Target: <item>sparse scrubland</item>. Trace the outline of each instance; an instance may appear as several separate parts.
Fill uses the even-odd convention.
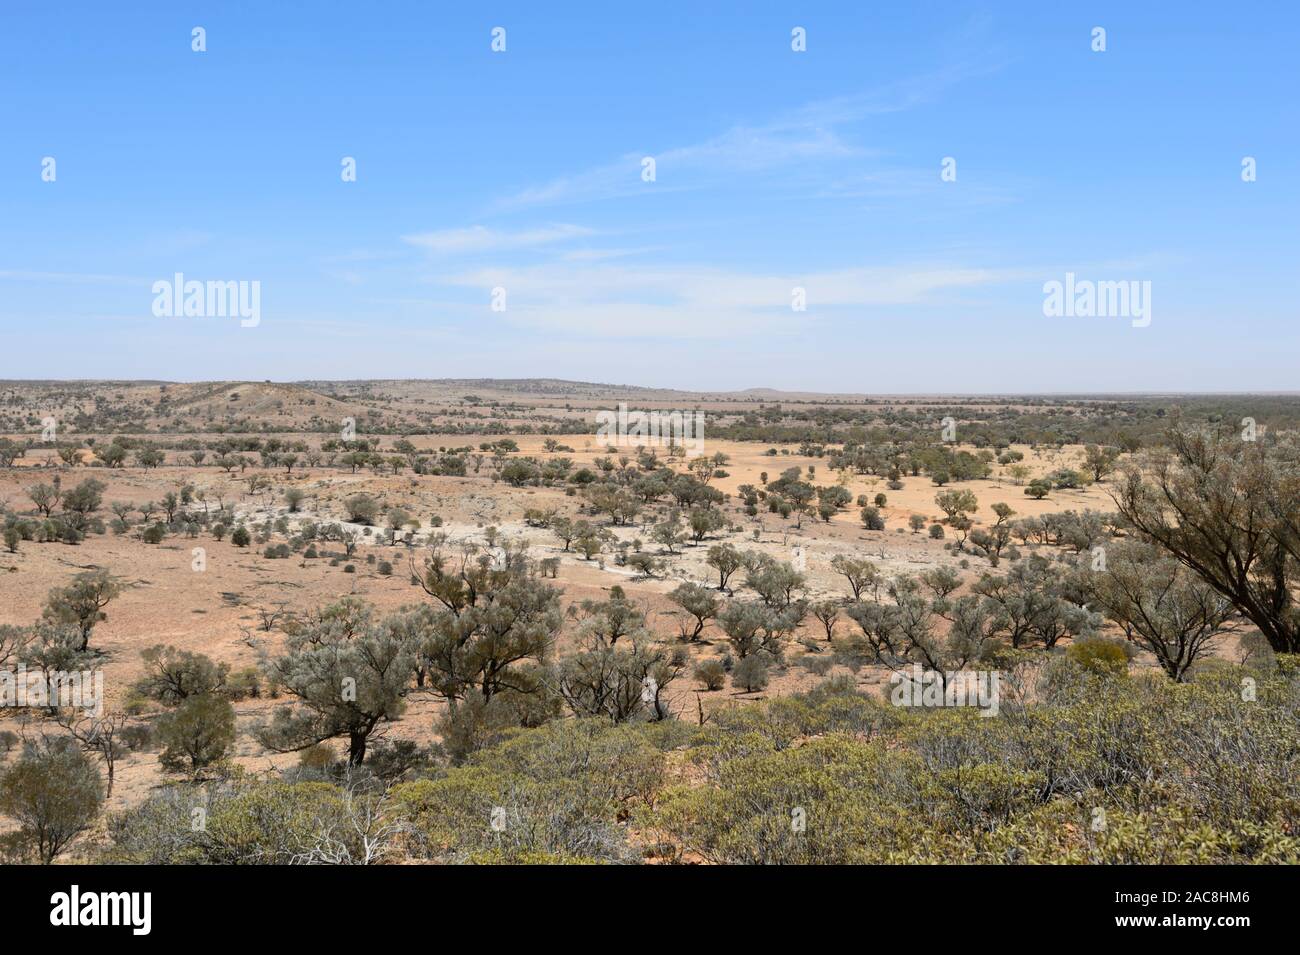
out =
[[[863,397],[683,395],[557,382],[194,384],[89,383],[6,386],[0,406],[0,667],[13,680],[0,724],[0,856],[9,861],[171,863],[1275,863],[1300,861],[1300,449],[1297,398],[868,399]],[[595,437],[591,413],[620,401],[705,412],[704,449]],[[101,673],[99,707],[13,694],[18,679]],[[65,423],[49,441],[29,433],[49,417]],[[997,696],[965,699],[970,674]]]

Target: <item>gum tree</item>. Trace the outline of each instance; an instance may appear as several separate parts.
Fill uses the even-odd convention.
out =
[[[544,664],[563,622],[558,589],[545,583],[535,572],[523,549],[506,544],[496,556],[468,543],[453,555],[437,542],[421,573],[412,570],[424,591],[436,604],[434,613],[425,621],[418,653],[434,690],[454,705],[468,694],[477,693],[485,702],[506,689],[530,694],[537,691],[536,681],[518,666],[526,661]]]
[[[1300,616],[1294,599],[1300,555],[1300,456],[1294,443],[1270,445],[1263,441],[1246,441],[1235,435],[1175,429],[1167,433],[1168,446],[1151,452],[1143,467],[1129,467],[1111,495],[1121,516],[1143,538],[1164,550],[1228,600],[1262,632],[1275,652],[1300,653]]]
[[[108,618],[102,609],[121,593],[121,585],[105,569],[78,573],[69,586],[52,589],[49,593],[43,615],[51,623],[76,627],[80,637],[80,644],[76,649],[82,653],[87,649],[95,625]]]
[[[261,743],[278,752],[298,751],[332,738],[347,737],[349,765],[360,765],[364,759],[368,743],[388,723],[400,716],[405,707],[404,697],[415,668],[413,649],[401,627],[375,620],[370,606],[351,597],[308,616],[289,636],[284,656],[263,659],[263,668],[268,678],[296,701],[296,706],[278,709],[272,722],[257,733]]]
[[[27,747],[18,761],[0,777],[0,811],[17,820],[21,842],[32,849],[42,864],[50,864],[76,837],[90,826],[97,814],[103,797],[99,775],[93,764],[69,738]]]
[[[1161,556],[1154,547],[1138,545],[1112,554],[1105,572],[1096,574],[1092,591],[1108,617],[1121,627],[1130,641],[1152,653],[1172,680],[1184,682],[1190,669],[1209,647],[1214,638],[1233,629],[1229,622],[1236,612],[1230,601],[1182,567],[1175,559]]]

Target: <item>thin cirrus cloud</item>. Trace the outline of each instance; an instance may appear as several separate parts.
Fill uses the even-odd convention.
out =
[[[99,284],[133,286],[147,283],[151,280],[140,277],[113,274],[18,270],[0,270],[0,281],[27,282],[60,285],[76,285]]]
[[[642,193],[641,161],[652,156],[656,164],[656,188],[698,188],[735,175],[755,175],[774,170],[879,154],[873,150],[848,142],[840,130],[873,116],[904,111],[933,100],[945,89],[967,77],[1001,68],[996,66],[971,67],[963,64],[942,71],[893,83],[868,92],[813,101],[760,124],[737,124],[703,141],[654,152],[627,152],[614,161],[526,188],[494,201],[492,210],[502,212],[544,205],[578,203],[626,197]]]
[[[540,205],[578,203],[620,198],[638,194],[646,188],[641,176],[643,159],[650,155],[656,162],[656,177],[674,177],[681,187],[699,187],[727,174],[760,172],[821,159],[850,157],[861,152],[843,141],[831,130],[733,127],[721,135],[701,143],[654,153],[628,153],[613,162],[531,187],[497,201],[493,207],[496,211],[512,211]]]
[[[555,263],[538,267],[478,269],[438,278],[440,284],[470,288],[506,288],[509,308],[501,317],[514,326],[611,338],[724,338],[769,327],[792,332],[791,315],[815,321],[819,309],[831,310],[933,304],[945,293],[1024,280],[1024,275],[1017,270],[938,267],[883,267],[842,269],[795,276],[762,275],[715,268],[580,266]],[[806,290],[808,312],[792,312],[792,300],[796,287]]]
[[[595,231],[585,227],[569,224],[554,225],[513,231],[495,230],[479,225],[462,228],[433,231],[403,236],[404,242],[434,255],[458,255],[497,252],[549,245],[596,235]]]

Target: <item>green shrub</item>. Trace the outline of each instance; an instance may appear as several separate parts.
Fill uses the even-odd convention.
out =
[[[136,723],[124,726],[120,734],[121,741],[126,748],[133,752],[142,752],[147,751],[155,746],[155,736],[153,727],[146,723]]]
[[[1131,652],[1128,646],[1121,641],[1100,637],[1086,637],[1078,639],[1065,650],[1067,657],[1087,670],[1101,674],[1123,674],[1127,672]]]
[[[720,659],[713,658],[701,661],[693,670],[693,676],[698,681],[709,691],[717,691],[723,689],[726,684],[726,671]]]
[[[885,530],[885,523],[877,506],[869,505],[861,509],[860,517],[866,530]]]
[[[158,719],[156,728],[159,740],[164,748],[159,760],[164,769],[175,772],[194,772],[217,763],[224,758],[235,739],[235,717],[233,708],[228,701],[213,694],[203,694],[186,698],[177,708]]]
[[[412,829],[411,849],[420,857],[464,862],[490,852],[498,860],[516,862],[539,857],[579,858],[590,861],[629,861],[635,856],[618,821],[630,804],[646,801],[663,781],[663,755],[632,726],[612,727],[595,719],[559,721],[534,730],[520,731],[510,739],[473,755],[466,765],[452,769],[439,779],[400,784],[393,791],[398,817]]]
[[[229,700],[237,701],[249,698],[257,698],[261,695],[262,687],[262,675],[256,667],[244,667],[229,674],[226,681],[225,694]]]
[[[378,501],[366,494],[362,493],[351,496],[344,501],[344,508],[350,522],[366,525],[373,525],[378,517],[380,508]]]
[[[211,864],[220,865],[384,862],[394,855],[394,833],[382,828],[384,796],[362,788],[346,796],[338,786],[319,781],[292,783],[251,780],[236,776],[209,781],[202,789],[187,785],[166,786],[141,804],[109,820],[110,845],[105,854],[105,862],[143,864]]]
[[[49,864],[66,849],[73,839],[90,826],[98,812],[103,796],[101,781],[96,767],[80,749],[63,741],[48,746],[28,747],[18,761],[0,776],[0,811],[17,822],[19,834],[9,845],[9,854],[20,860],[29,853],[42,864]]]
[[[733,685],[747,692],[756,692],[764,689],[768,686],[769,678],[769,669],[767,661],[761,656],[756,654],[750,654],[738,662],[732,672]]]
[[[299,767],[322,773],[328,773],[339,765],[339,758],[332,748],[323,744],[316,744],[299,752]]]
[[[432,767],[430,753],[405,740],[375,747],[353,777],[307,753],[301,758],[323,782],[275,783],[222,774],[199,785],[167,787],[109,823],[109,862],[267,862],[356,860],[370,844],[373,859],[482,863],[628,862],[643,854],[671,861],[694,859],[723,863],[990,863],[1219,864],[1300,862],[1295,816],[1300,802],[1300,737],[1293,660],[1283,653],[1268,671],[1220,661],[1179,685],[1155,670],[1115,678],[1125,647],[1112,641],[1078,640],[1065,653],[1001,649],[984,664],[1004,671],[999,716],[985,719],[975,707],[905,708],[857,692],[852,677],[831,678],[810,692],[720,709],[700,728],[685,720],[611,725],[599,719],[555,719],[555,701],[537,672],[537,693],[468,694],[437,725],[446,766]],[[190,828],[195,806],[207,811],[206,831]],[[753,654],[733,664],[741,687],[749,661],[764,658]],[[627,840],[628,827],[637,831],[640,853]]]

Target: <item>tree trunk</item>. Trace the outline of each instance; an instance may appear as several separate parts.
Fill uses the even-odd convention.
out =
[[[349,743],[349,757],[348,761],[350,765],[355,766],[361,765],[364,759],[367,743],[367,734],[358,732],[354,732],[350,734]]]

